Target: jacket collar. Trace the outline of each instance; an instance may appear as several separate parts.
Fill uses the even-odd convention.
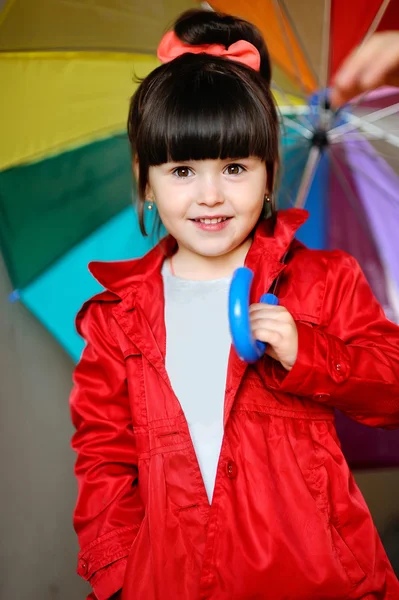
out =
[[[89,264],[89,269],[94,278],[106,289],[120,298],[125,309],[129,310],[134,306],[140,285],[149,280],[155,275],[160,275],[162,265],[166,257],[173,255],[177,247],[176,240],[171,236],[167,236],[143,257],[138,259],[121,261],[101,262],[96,261]],[[308,219],[308,212],[304,209],[292,209],[278,211],[274,227],[271,219],[261,222],[256,229],[253,243],[247,255],[246,265],[256,273],[258,264],[266,259],[271,272],[281,270],[281,260],[291,243],[298,229]]]
[[[136,348],[155,368],[173,392],[165,365],[166,345],[166,331],[164,319],[164,300],[161,270],[164,259],[174,253],[177,245],[175,240],[169,236],[142,258],[137,260],[108,263],[91,263],[90,271],[104,287],[122,300],[114,309],[115,317],[130,341]],[[307,212],[299,209],[278,212],[275,224],[270,220],[260,223],[256,230],[253,242],[247,255],[245,263],[254,273],[251,289],[250,303],[259,301],[261,295],[268,291],[273,282],[285,268],[281,260],[291,243],[297,230],[307,218]],[[229,360],[224,411],[224,424],[228,421],[237,391],[247,366],[231,347]],[[182,409],[177,401],[168,408],[179,415]]]

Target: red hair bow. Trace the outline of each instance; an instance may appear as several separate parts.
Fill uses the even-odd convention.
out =
[[[202,53],[214,56],[226,58],[243,64],[257,71],[260,71],[260,56],[259,52],[255,46],[249,42],[242,40],[235,42],[226,49],[222,44],[215,44],[191,45],[183,42],[177,37],[173,30],[164,35],[159,45],[157,55],[162,63],[167,63],[182,55],[187,53],[200,54]]]

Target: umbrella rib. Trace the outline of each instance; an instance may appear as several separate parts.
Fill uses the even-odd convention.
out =
[[[350,185],[343,169],[341,163],[331,150],[328,150],[331,161],[331,165],[333,170],[337,176],[337,179],[339,182],[342,190],[348,199],[352,208],[354,212],[355,217],[365,232],[368,238],[374,243],[374,241],[364,216],[359,214],[358,206],[358,200],[355,195]]]
[[[287,158],[287,155],[285,155],[284,166],[281,170],[284,177],[284,172],[286,172],[295,168],[301,162],[302,158],[303,158],[301,153],[297,152],[296,151],[297,156],[291,156]]]
[[[311,107],[303,105],[289,105],[291,106],[283,105],[278,105],[278,110],[280,114],[286,116],[291,117],[293,116],[302,117],[311,113],[310,108]],[[309,126],[313,129],[312,123],[308,122]]]
[[[292,101],[287,93],[273,80],[272,83],[272,87],[273,87],[279,92],[284,95],[284,96],[288,101],[289,105],[292,106],[293,111],[298,118],[303,124],[305,128],[307,128],[312,127],[312,126],[309,120],[305,118],[304,112],[301,112],[303,110],[302,106],[300,112],[298,105],[295,105]],[[302,97],[306,99],[304,96]]]
[[[391,1],[392,0],[383,0],[383,1],[373,21],[365,35],[360,45],[362,45],[374,34],[378,27]],[[366,91],[361,94],[358,97],[351,105],[355,109],[365,97],[368,94],[372,92]]]
[[[359,140],[359,132],[357,128],[355,129],[353,128],[345,133],[345,135],[341,135],[329,137],[329,143],[334,144],[342,143],[343,141],[348,142],[356,140]],[[375,141],[381,140],[381,137],[376,135],[369,132],[362,131],[361,136],[365,139]]]
[[[305,204],[307,195],[310,189],[316,169],[320,161],[321,156],[318,147],[312,147],[310,151],[309,155],[302,179],[295,201],[294,206],[302,208]]]
[[[321,71],[319,79],[320,79],[322,89],[326,89],[328,81],[329,74],[330,52],[330,39],[331,17],[331,0],[324,0],[324,6],[323,27],[321,65]]]
[[[344,125],[342,130],[337,132],[338,128],[329,133],[329,138],[332,142],[340,138],[343,134],[358,131],[360,130],[372,135],[377,139],[382,140],[394,147],[399,147],[399,136],[395,136],[394,134],[388,133],[383,129],[355,115],[348,115],[347,117],[349,122]],[[350,129],[349,125],[353,125]]]
[[[283,18],[284,14],[280,4],[280,0],[273,0],[279,23],[279,27],[285,41],[286,46],[289,54],[292,65],[294,67],[295,75],[297,82],[302,90],[304,96],[307,97],[307,92],[302,80],[300,72],[299,66],[295,58],[291,42],[284,26]]]
[[[358,173],[366,179],[372,183],[372,187],[378,187],[380,191],[384,193],[385,197],[396,207],[399,207],[399,191],[397,196],[394,196],[391,192],[387,190],[383,187],[365,171],[364,171],[357,166],[354,166],[351,162],[351,164],[347,163],[349,168],[353,171]],[[344,148],[337,146],[337,150],[342,152]]]
[[[364,115],[360,118],[364,119],[368,122],[374,122],[392,115],[399,112],[399,102],[394,104],[378,110],[377,111],[373,111]]]
[[[286,167],[282,169],[282,179],[284,179],[285,171],[292,170],[296,168],[303,156],[295,156],[288,159],[288,161],[286,158],[284,162]],[[293,180],[290,185],[286,185],[285,188],[280,189],[278,193],[284,192],[285,197],[287,197],[290,205],[293,206],[295,205],[295,201],[292,198],[294,190],[296,186],[296,182],[297,181]]]
[[[271,87],[285,96],[291,106],[294,107],[296,106],[292,101],[289,96],[289,93],[282,88],[277,84],[276,80],[272,78]],[[302,100],[306,101],[307,100],[307,96],[299,90],[299,96]]]
[[[389,159],[391,161],[399,162],[399,158],[382,152],[378,150],[378,151],[373,148],[373,151],[371,152],[362,145],[356,149],[376,161],[379,156],[385,159]],[[336,146],[352,144],[358,144],[363,141],[363,137],[358,134],[359,133],[354,132],[354,138],[350,139],[345,138],[344,141],[340,139],[332,142],[333,145]]]
[[[293,145],[287,147],[286,154],[286,155],[289,153],[296,152],[301,149],[302,151],[305,145],[307,145],[307,141],[301,138],[298,138],[298,143],[292,144]]]
[[[396,135],[388,133],[383,129],[373,124],[374,123],[365,122],[360,118],[354,115],[348,115],[348,119],[356,125],[360,129],[372,134],[376,135],[380,139],[382,139],[386,142],[395,147],[399,147],[399,136],[394,136]]]
[[[399,110],[399,103],[395,103],[395,104],[376,111],[371,112],[361,117],[356,117],[362,120],[366,121],[366,123],[373,123],[377,121],[397,113]],[[357,128],[353,123],[346,123],[330,130],[329,134],[334,137],[339,137],[343,134]]]
[[[295,121],[286,116],[283,116],[283,122],[286,126],[296,130],[299,133],[305,138],[310,140],[313,136],[313,134],[311,130],[301,125]]]
[[[296,156],[292,156],[287,159],[287,154],[284,158],[284,167],[281,169],[282,173],[282,180],[284,177],[284,172],[289,170],[295,169],[300,162],[302,158],[302,154],[300,152],[296,152]],[[294,206],[295,202],[292,200],[292,196],[291,191],[294,186],[295,182],[292,183],[292,184],[283,189],[285,196],[288,197],[288,200],[291,206]],[[290,150],[294,149],[293,146]],[[278,192],[281,193],[282,189]]]
[[[391,1],[392,0],[383,0],[383,1],[375,17],[362,41],[362,45],[364,43],[374,34],[378,27]]]
[[[285,0],[280,0],[280,4],[289,23],[291,28],[293,31],[303,54],[307,61],[309,67],[314,77],[317,82],[318,87],[321,87],[320,78],[308,53],[297,28],[288,8],[286,5]]]

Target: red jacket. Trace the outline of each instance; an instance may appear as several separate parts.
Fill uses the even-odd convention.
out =
[[[74,523],[81,544],[78,573],[90,582],[98,600],[106,600],[123,586],[122,600],[278,600],[399,599],[399,587],[375,529],[367,507],[342,455],[334,424],[333,406],[365,424],[380,427],[399,426],[399,327],[386,320],[354,259],[340,252],[311,251],[292,239],[307,215],[301,210],[280,212],[273,234],[269,221],[259,226],[245,263],[255,272],[251,302],[256,302],[281,271],[279,299],[296,320],[299,336],[298,359],[289,374],[269,356],[248,367],[231,350],[226,386],[224,419],[225,431],[211,507],[208,500],[184,414],[170,384],[165,367],[164,301],[161,268],[165,255],[174,252],[175,242],[170,238],[139,260],[116,263],[92,263],[91,271],[107,290],[86,303],[77,318],[78,329],[88,343],[74,376],[75,386],[71,398],[72,418],[77,431],[73,438],[79,491]],[[279,262],[291,244],[287,266]]]

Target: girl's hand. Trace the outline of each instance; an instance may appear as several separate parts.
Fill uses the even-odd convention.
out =
[[[339,69],[334,79],[331,96],[331,101],[334,106],[338,106],[363,92],[369,91],[384,85],[399,86],[399,32],[394,31],[376,33],[354,51]]]
[[[276,360],[280,362],[287,371],[290,371],[296,360],[298,352],[298,334],[296,324],[290,313],[283,306],[273,306],[263,303],[251,305],[249,311],[251,328],[254,338],[268,344],[266,353]]]

